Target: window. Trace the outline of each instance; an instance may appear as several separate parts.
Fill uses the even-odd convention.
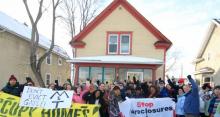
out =
[[[123,34],[122,36],[121,34],[120,41],[120,46],[121,50],[120,48],[120,54],[129,54],[130,52],[129,53],[130,49],[130,35],[128,34]]]
[[[112,33],[108,35],[108,49],[107,47],[108,51],[108,54],[130,54],[131,52],[130,53],[131,47],[131,33],[124,33],[118,32],[120,33]]]
[[[89,77],[89,67],[79,67],[79,83],[82,84],[80,83],[85,83],[86,81]]]
[[[47,73],[46,76],[46,85],[49,85],[51,82],[51,74]]]
[[[49,64],[51,64],[51,60],[52,60],[51,54],[49,54],[46,59],[46,63]]]
[[[118,35],[112,34],[109,36],[109,51],[108,49],[109,54],[116,54],[118,50]]]
[[[58,58],[58,65],[60,65],[61,67],[62,63],[62,58]]]

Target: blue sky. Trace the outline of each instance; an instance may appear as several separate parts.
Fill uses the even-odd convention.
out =
[[[127,0],[144,16],[156,27],[166,36],[173,42],[173,47],[169,51],[169,55],[172,55],[172,53],[179,53],[179,58],[177,63],[174,67],[170,74],[178,77],[180,74],[181,63],[183,65],[183,69],[184,75],[191,74],[193,73],[194,69],[192,62],[196,55],[207,31],[210,23],[213,18],[220,18],[220,0]],[[22,0],[0,0],[0,11],[5,12],[5,13],[21,22],[27,22],[29,25],[29,20],[27,16]],[[67,34],[61,25],[58,25],[57,38],[56,42],[60,45],[71,54],[71,49],[68,43],[70,39],[65,35]],[[50,29],[48,29],[50,20],[48,20],[47,16],[44,16],[39,26],[40,33],[50,38]],[[100,11],[106,7],[113,0],[100,0],[101,2]],[[168,63],[172,63],[172,58]],[[34,6],[34,4],[31,5]]]

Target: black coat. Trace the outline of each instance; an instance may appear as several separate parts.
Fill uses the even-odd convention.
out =
[[[2,90],[5,94],[6,93],[16,96],[20,97],[21,91],[22,93],[22,88],[17,81],[16,85],[12,86],[8,83],[7,84]]]
[[[89,91],[85,93],[82,97],[82,98],[85,102],[87,104],[94,104],[95,102],[95,98],[94,93],[95,92],[91,93]]]

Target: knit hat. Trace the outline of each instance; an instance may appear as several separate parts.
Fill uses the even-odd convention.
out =
[[[13,75],[11,75],[9,79],[9,81],[14,79],[15,80],[17,81],[17,78]]]
[[[184,83],[184,79],[182,78],[181,77],[178,81],[178,83]]]

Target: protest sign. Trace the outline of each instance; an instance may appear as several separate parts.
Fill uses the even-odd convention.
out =
[[[99,107],[98,105],[84,104],[73,104],[72,103],[71,108],[53,109],[45,109],[34,107],[20,107],[19,104],[20,98],[15,96],[0,92],[0,117],[98,117],[99,111]]]
[[[45,88],[41,88],[25,86],[25,88],[24,88],[20,103],[20,106],[29,107],[38,107],[47,109],[64,108],[70,108],[72,100],[73,92],[74,91],[67,91],[63,90],[59,91],[54,91],[50,89]]]
[[[143,99],[128,99],[125,101],[121,103],[119,103],[119,107],[121,112],[122,112],[125,117],[173,117],[173,115],[175,108],[175,102],[170,98],[150,98],[146,99],[147,98]]]

